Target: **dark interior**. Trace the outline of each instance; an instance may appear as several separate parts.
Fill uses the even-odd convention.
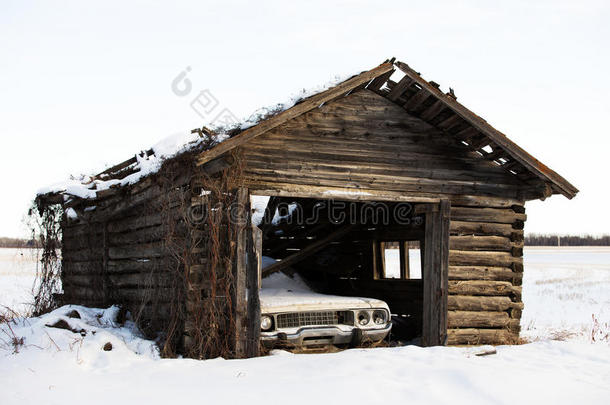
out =
[[[425,222],[425,215],[416,215],[413,204],[407,203],[395,203],[344,201],[281,197],[271,197],[260,226],[263,239],[262,248],[264,256],[284,260],[300,252],[305,255],[290,265],[289,271],[296,271],[316,291],[327,294],[376,298],[387,302],[392,313],[393,328],[389,339],[401,341],[410,341],[421,336],[422,330],[423,295],[423,280],[422,276]]]

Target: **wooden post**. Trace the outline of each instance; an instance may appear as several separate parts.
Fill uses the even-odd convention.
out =
[[[442,200],[438,206],[430,206],[426,213],[425,224],[423,278],[424,284],[422,346],[446,345],[447,340],[447,310],[448,288],[449,226],[450,204],[449,200]]]
[[[259,355],[260,325],[260,318],[261,314],[259,293],[261,280],[262,262],[262,232],[257,226],[252,225],[248,233],[247,256],[247,342],[246,357],[255,357]]]
[[[234,290],[234,307],[235,331],[234,352],[236,358],[244,358],[247,354],[247,326],[246,322],[247,314],[246,291],[247,269],[247,242],[250,231],[250,214],[249,193],[247,188],[240,187],[237,191],[236,208],[238,210],[235,214],[230,216],[230,220],[235,220],[237,229],[237,239],[235,263]]]

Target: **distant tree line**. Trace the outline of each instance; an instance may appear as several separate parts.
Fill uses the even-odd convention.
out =
[[[37,247],[37,241],[33,240],[22,239],[18,238],[0,237],[0,248],[30,248]]]
[[[533,233],[525,236],[524,243],[527,246],[610,246],[610,235],[595,236],[591,235],[582,235],[578,236],[574,235],[565,235],[539,234]]]

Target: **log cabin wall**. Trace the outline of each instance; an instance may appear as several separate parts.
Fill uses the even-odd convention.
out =
[[[84,201],[77,208],[78,220],[65,219],[62,224],[62,270],[61,275],[63,290],[62,302],[66,304],[76,304],[94,307],[106,307],[118,303],[131,314],[141,328],[152,337],[161,332],[172,336],[174,347],[183,338],[185,306],[184,260],[181,256],[189,242],[184,222],[185,216],[182,192],[178,184],[169,188],[176,193],[168,192],[167,185],[148,179],[134,187],[123,191],[118,195],[109,193],[93,201]]]
[[[456,199],[452,204],[450,219],[449,261],[448,334],[448,344],[453,345],[476,344],[505,344],[516,343],[519,337],[521,312],[523,308],[521,289],[523,270],[523,229],[526,218],[523,201],[507,199],[481,199],[478,203],[473,200],[465,201]]]
[[[242,148],[245,164],[245,182],[254,194],[279,193],[308,197],[326,194],[339,196],[339,191],[347,190],[371,200],[381,192],[399,199],[429,199],[433,200],[454,195],[484,195],[517,198],[533,191],[541,183],[534,180],[526,183],[497,164],[484,158],[452,137],[422,120],[409,114],[402,108],[383,97],[368,90],[360,90],[291,120],[250,141]]]

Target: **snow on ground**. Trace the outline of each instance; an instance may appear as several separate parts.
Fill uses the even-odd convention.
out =
[[[521,336],[529,340],[550,339],[563,339],[568,338],[589,341],[593,333],[594,337],[610,342],[610,258],[610,249],[591,247],[567,247],[559,248],[551,247],[549,248],[526,248],[524,253],[525,267],[523,283],[523,299],[525,306],[521,322],[522,328]],[[600,327],[596,329],[594,318]]]
[[[267,357],[245,360],[222,360],[160,359],[152,343],[141,338],[132,324],[115,325],[116,308],[100,310],[77,307],[64,307],[42,317],[23,319],[2,326],[0,333],[0,401],[3,405],[31,403],[66,404],[85,402],[89,404],[128,403],[166,404],[177,400],[232,404],[245,402],[267,404],[281,403],[302,404],[339,402],[346,403],[388,403],[392,401],[415,404],[480,404],[605,403],[610,396],[610,344],[606,339],[590,344],[591,313],[603,321],[608,319],[610,292],[610,249],[567,249],[525,249],[526,269],[523,292],[526,309],[523,314],[524,336],[537,342],[518,346],[498,346],[496,354],[478,358],[475,348],[421,348],[413,346],[367,349],[354,349],[332,354],[292,354],[278,350]],[[3,259],[0,264],[0,304],[19,302],[27,298],[35,268],[31,265],[14,265]],[[24,340],[15,355],[10,339],[11,335]],[[62,320],[71,330],[46,327]],[[19,261],[14,251],[0,249],[0,257],[11,255]],[[80,319],[67,316],[74,308],[79,312]],[[109,341],[113,350],[102,350]],[[548,340],[556,336],[567,341]]]
[[[8,307],[22,315],[27,315],[31,308],[31,304],[33,301],[32,289],[36,272],[37,252],[33,249],[22,249],[0,248],[0,314],[3,307]]]

